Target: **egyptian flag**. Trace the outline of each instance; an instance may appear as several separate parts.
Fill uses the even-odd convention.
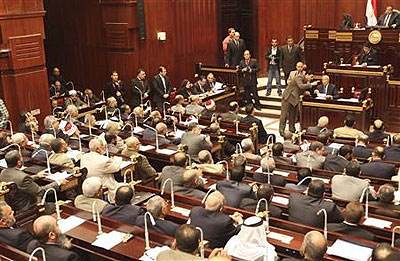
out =
[[[377,25],[377,0],[367,0],[366,9],[366,14],[365,12],[366,18],[366,25],[369,26],[373,26]]]

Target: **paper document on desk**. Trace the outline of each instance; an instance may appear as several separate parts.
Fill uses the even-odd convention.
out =
[[[214,86],[215,89],[223,89],[223,83],[220,82],[216,82]]]
[[[178,213],[184,216],[189,217],[191,211],[187,209],[179,207],[173,207],[175,208],[171,208],[171,211]]]
[[[89,135],[85,134],[81,134],[79,135],[81,139],[83,139],[87,137],[89,137]]]
[[[277,196],[273,196],[272,198],[272,202],[279,204],[286,205],[290,204],[289,203],[289,199],[285,197]]]
[[[330,144],[329,147],[336,150],[338,150],[345,144],[336,143],[334,142]]]
[[[267,236],[268,238],[272,238],[273,239],[278,240],[286,244],[290,244],[290,243],[293,239],[293,237],[291,236],[286,235],[274,232],[270,232]]]
[[[155,146],[149,145],[140,145],[140,146],[139,150],[142,151],[146,151],[151,150],[155,148]]]
[[[124,168],[128,167],[133,164],[131,161],[122,161],[121,166],[120,164],[120,169],[124,169]]]
[[[0,162],[0,167],[3,168],[8,168],[8,166],[5,159],[1,159]]]
[[[99,236],[91,245],[99,247],[109,250],[115,246],[122,242],[126,234],[121,232],[115,231],[113,231],[109,233],[104,233]]]
[[[68,150],[66,153],[67,156],[71,159],[77,160],[79,155],[82,153],[78,150]]]
[[[359,103],[359,99],[357,98],[352,98],[344,99],[346,98],[341,98],[337,100],[339,101],[350,102]]]
[[[65,233],[82,224],[87,220],[80,218],[76,216],[69,216],[68,218],[59,220],[57,222],[60,229],[62,233]]]
[[[328,247],[327,253],[330,255],[336,256],[347,259],[355,261],[367,261],[371,257],[373,249],[368,247],[366,247],[338,239],[334,243],[331,247]]]
[[[72,173],[70,174],[69,174],[65,171],[61,172],[57,172],[53,174],[49,175],[46,176],[46,178],[50,179],[55,181],[56,180],[66,179],[73,175]]]
[[[392,222],[385,220],[374,218],[368,218],[362,223],[365,225],[377,227],[382,229],[386,227],[386,228],[390,228],[392,224]]]
[[[247,171],[251,171],[253,168],[253,166],[247,166],[246,164],[245,169]]]
[[[158,255],[162,252],[171,249],[167,246],[159,247],[158,245],[157,247],[149,249],[150,250],[145,251],[143,256],[139,258],[139,260],[144,261],[152,261],[156,260]]]
[[[138,126],[136,127],[134,127],[133,132],[133,133],[137,134],[143,132],[144,130],[144,129]]]
[[[255,172],[259,173],[263,173],[262,168],[260,166]]]
[[[288,172],[276,170],[275,170],[271,173],[278,175],[284,176],[285,177],[289,176],[290,173]]]
[[[155,151],[158,153],[169,155],[175,154],[177,151],[169,149],[159,149]]]

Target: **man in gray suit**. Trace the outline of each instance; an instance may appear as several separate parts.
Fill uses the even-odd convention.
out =
[[[173,155],[172,160],[172,164],[174,165],[168,165],[163,168],[160,177],[160,184],[162,185],[169,178],[171,178],[174,186],[183,186],[183,173],[185,172],[187,164],[187,160],[186,155],[184,152],[178,152]],[[170,186],[166,186],[164,191],[170,192]]]
[[[37,203],[40,199],[45,191],[50,188],[58,189],[59,186],[67,183],[68,181],[64,179],[53,182],[44,186],[40,186],[34,182],[44,177],[44,175],[40,174],[32,176],[25,173],[19,169],[23,166],[23,161],[22,157],[18,151],[14,150],[8,152],[5,156],[5,158],[8,168],[2,171],[0,175],[0,181],[5,182],[14,182],[17,186],[17,190],[15,194],[12,198],[10,204],[10,205],[15,212],[22,211],[28,209],[33,205]]]
[[[352,147],[349,145],[343,145],[339,150],[339,151],[338,155],[332,154],[327,155],[324,165],[324,169],[327,170],[341,172],[343,171],[349,162],[352,158]]]
[[[285,82],[288,79],[290,72],[296,69],[296,63],[298,62],[302,62],[304,61],[302,53],[302,51],[299,46],[300,45],[294,44],[294,42],[293,37],[289,35],[286,39],[287,43],[288,44],[282,47],[281,46],[282,60],[281,58],[282,63],[282,67],[285,75]],[[287,86],[287,81],[286,84]]]
[[[235,101],[233,101],[229,103],[229,111],[221,114],[221,119],[227,121],[235,121],[235,120],[239,121],[243,118],[242,117],[238,115],[239,107],[238,103]]]
[[[210,141],[210,137],[201,135],[201,129],[198,123],[194,122],[191,122],[188,127],[188,131],[182,135],[181,142],[181,144],[187,145],[188,149],[187,152],[191,157],[193,159],[197,160],[198,158],[198,153],[202,150],[211,150],[213,146],[212,142]]]
[[[183,195],[200,199],[203,199],[206,193],[205,192],[201,190],[203,184],[201,179],[202,173],[200,170],[192,169],[188,170],[186,170],[183,175],[183,186],[176,186],[174,187],[175,193],[179,193]]]
[[[315,168],[322,169],[325,161],[325,157],[321,155],[323,155],[323,145],[322,143],[317,141],[313,141],[310,146],[308,151],[300,152],[296,154],[296,158],[297,166],[304,168]]]

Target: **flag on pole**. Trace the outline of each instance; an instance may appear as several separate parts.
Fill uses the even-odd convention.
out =
[[[367,26],[373,26],[377,25],[377,0],[367,0],[366,11],[365,15],[366,15],[367,22]]]

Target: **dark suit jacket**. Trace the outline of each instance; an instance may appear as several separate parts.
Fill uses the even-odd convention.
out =
[[[192,88],[193,90],[193,94],[201,94],[207,92],[207,84],[205,84],[202,86],[197,82],[195,83],[194,83]]]
[[[241,59],[243,59],[243,56],[244,52],[246,49],[245,43],[243,39],[239,39],[239,43],[238,45],[236,44],[234,39],[232,39],[228,44],[226,58],[227,64],[232,67],[239,65]]]
[[[296,44],[294,44],[290,53],[287,45],[281,47],[282,59],[282,66],[284,70],[285,74],[289,74],[293,69],[294,71],[296,67],[296,63],[300,61],[303,61],[303,57],[301,48]]]
[[[179,94],[183,96],[186,101],[191,95],[193,95],[197,94],[195,90],[194,91],[193,87],[189,89],[188,89],[184,87],[183,88],[179,88],[177,92],[177,94]]]
[[[395,24],[398,26],[400,22],[399,14],[396,12],[392,12],[391,16],[389,20],[388,26],[390,27]],[[385,19],[388,14],[383,14],[379,17],[377,25],[385,26],[384,25]]]
[[[391,177],[395,175],[395,165],[384,163],[383,160],[376,160],[361,165],[361,171],[363,175],[368,176],[382,178],[387,179],[391,179]]]
[[[81,260],[80,256],[76,253],[74,251],[68,250],[63,248],[57,244],[43,244],[36,241],[37,242],[33,241],[28,245],[27,253],[32,253],[34,249],[38,247],[42,247],[44,249],[46,256],[46,260],[51,261],[77,261]],[[37,257],[42,257],[41,253],[40,251],[35,253],[36,258]]]
[[[174,166],[165,166],[162,170],[162,172],[160,178],[160,182],[161,186],[168,178],[171,178],[173,182],[174,186],[183,186],[183,173],[184,173],[186,169],[184,167]],[[170,187],[168,184],[165,188],[166,193],[167,192],[170,192]]]
[[[241,203],[242,199],[247,198],[254,196],[252,190],[252,188],[247,184],[230,180],[222,180],[218,182],[217,181],[216,187],[218,191],[222,193],[225,197],[227,206],[235,207],[239,207]]]
[[[241,209],[244,209],[250,211],[255,212],[258,201],[252,198],[244,198],[241,203],[240,206]],[[283,210],[278,207],[277,207],[270,204],[268,205],[269,215],[270,216],[277,218],[281,218]],[[261,202],[259,211],[265,211],[265,203],[263,202]]]
[[[400,146],[390,146],[385,148],[385,160],[388,161],[393,161],[400,162]]]
[[[362,146],[358,145],[353,148],[353,155],[354,157],[367,158],[371,157],[372,151],[372,149]]]
[[[338,92],[338,91],[337,87],[333,84],[329,83],[328,85],[327,92],[325,92],[325,86],[321,84],[317,86],[317,90],[321,93],[325,93],[326,95],[330,95],[335,99],[339,98],[340,96]]]
[[[324,214],[317,215],[317,212],[322,209],[326,209],[328,218],[328,223],[339,223],[343,221],[343,218],[340,210],[335,203],[321,199],[298,193],[291,193],[290,195],[288,208],[289,216],[289,220],[294,222],[311,226],[319,228],[323,228],[324,220]]]
[[[359,64],[367,63],[367,65],[379,65],[379,60],[377,51],[372,48],[368,54],[363,53],[359,55],[358,60]]]
[[[249,124],[256,123],[258,127],[258,142],[264,144],[267,142],[268,135],[265,129],[261,120],[252,115],[247,115],[246,117],[241,119],[240,122],[242,123]]]
[[[277,47],[277,51],[275,56],[274,57],[274,58],[276,65],[275,65],[278,69],[282,67],[281,65],[282,65],[281,59],[282,53],[281,48]],[[266,52],[265,56],[265,60],[266,58],[268,69],[270,66],[270,62],[272,58],[272,47],[269,47]]]
[[[203,199],[206,194],[207,193],[201,190],[196,188],[191,188],[183,186],[174,186],[174,192],[180,194],[182,194],[189,197],[193,197],[199,199]]]
[[[399,205],[389,204],[384,203],[380,201],[369,201],[370,204],[378,207],[379,208],[375,210],[375,213],[381,215],[396,218],[400,218],[400,207]]]
[[[329,154],[326,158],[324,164],[324,169],[327,170],[333,171],[342,172],[349,162],[348,160],[343,157],[336,155]]]
[[[170,94],[171,90],[171,83],[168,77],[164,77],[165,81],[165,90],[163,83],[161,79],[162,75],[158,74],[154,77],[153,82],[153,84],[151,94],[152,92],[152,98],[155,103],[161,103],[167,100],[164,98],[163,97],[164,94]]]
[[[256,59],[251,58],[248,64],[246,64],[245,60],[241,60],[239,64],[239,71],[241,75],[241,82],[242,86],[257,86],[257,73],[261,70]],[[244,72],[241,70],[245,68],[248,68],[248,71]]]
[[[374,234],[364,229],[363,229],[357,225],[357,226],[350,225],[343,222],[342,223],[338,223],[328,224],[328,230],[331,231],[349,235],[367,240],[373,241],[375,237]]]
[[[207,82],[204,87],[206,91],[210,91],[211,90],[215,87],[216,81],[215,79],[211,84],[207,79]]]
[[[132,99],[132,103],[133,107],[139,106],[141,101],[140,94],[140,93],[135,87],[139,88],[143,96],[145,93],[149,94],[150,88],[149,89],[149,84],[147,80],[141,81],[136,77],[132,79],[131,80],[131,87]]]
[[[133,225],[135,225],[136,219],[138,216],[144,214],[144,210],[139,207],[134,205],[126,205],[118,206],[108,205],[102,210],[102,215],[110,217],[112,219],[127,223]]]
[[[370,140],[378,140],[382,141],[384,139],[388,138],[390,135],[381,130],[374,130],[373,132],[369,133],[369,135],[368,135]]]
[[[35,240],[33,236],[31,235],[27,229],[23,228],[16,228],[12,229],[8,228],[2,228],[4,227],[0,228],[0,242],[5,243],[9,245],[19,249],[22,251],[26,252],[28,244],[33,240]]]
[[[190,224],[197,226],[203,229],[204,233],[204,238],[210,241],[210,247],[213,248],[224,247],[229,239],[240,231],[240,226],[235,227],[233,224],[233,220],[227,215],[223,213],[219,212],[206,210],[202,207],[197,206],[192,208],[189,218],[190,218]]]
[[[104,92],[106,98],[113,97],[115,97],[118,102],[119,106],[120,105],[125,101],[126,90],[124,85],[122,81],[118,85],[110,81],[106,84]],[[118,98],[115,94],[119,91],[121,94],[122,95]]]
[[[311,126],[313,127],[308,127],[306,132],[308,133],[317,135],[321,133],[321,131],[324,132],[328,132],[330,137],[333,133],[332,130],[330,130],[326,128],[323,130],[324,129],[318,126]]]
[[[155,221],[156,225],[154,227],[151,223],[149,219],[148,220],[148,228],[158,233],[174,237],[175,236],[175,232],[179,225],[172,222],[172,221],[160,219],[155,219]],[[144,227],[144,216],[142,215],[137,217],[136,221],[136,225],[142,227]]]
[[[286,184],[286,182],[285,177],[284,177],[280,175],[271,175],[270,178],[270,184],[276,186],[285,186]],[[266,173],[255,172],[253,176],[253,178],[256,182],[267,183],[268,181],[268,177]]]

